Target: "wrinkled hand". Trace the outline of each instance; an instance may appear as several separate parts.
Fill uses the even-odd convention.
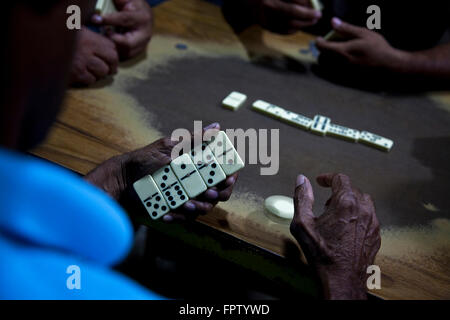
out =
[[[133,209],[136,202],[133,189],[133,183],[146,175],[151,174],[172,161],[171,154],[174,147],[178,145],[179,141],[174,141],[169,138],[163,138],[143,148],[109,159],[93,170],[85,176],[86,180],[102,189],[124,206],[127,209]],[[211,210],[220,201],[227,201],[231,196],[234,185],[239,175],[234,174],[218,185],[209,189],[195,199],[185,203],[182,208],[168,214],[163,217],[164,221],[168,222],[179,220],[193,219],[200,214],[205,214]],[[220,130],[219,124],[213,124],[204,129],[216,130]]]
[[[104,16],[93,15],[92,21],[97,24],[105,26],[112,26],[117,28],[116,32],[108,32],[107,35],[117,46],[121,59],[128,59],[133,57],[144,51],[152,35],[152,27],[153,21],[151,9],[147,2],[144,0],[114,0],[118,11]]]
[[[250,0],[250,4],[253,8],[255,19],[262,27],[274,32],[284,34],[289,34],[313,25],[317,23],[321,16],[321,12],[314,10],[311,6],[310,0]]]
[[[333,53],[343,58],[348,62],[352,64],[371,67],[380,67],[389,68],[402,58],[403,52],[394,48],[385,40],[383,36],[378,33],[365,28],[352,25],[342,21],[337,18],[333,18],[332,23],[334,30],[346,41],[327,41],[322,38],[317,39],[316,44],[321,53]]]
[[[324,174],[317,177],[317,182],[324,187],[331,187],[332,195],[325,205],[325,212],[319,217],[315,217],[312,210],[314,201],[313,190],[309,180],[301,174],[297,179],[294,199],[295,209],[295,215],[291,225],[291,232],[299,243],[310,265],[316,269],[324,287],[324,297],[330,299],[362,299],[366,298],[367,267],[373,263],[381,243],[379,224],[376,215],[374,205],[369,195],[361,193],[359,190],[352,188],[350,180],[345,174]]]
[[[70,73],[70,83],[73,84],[90,85],[105,77],[116,73],[119,59],[115,44],[109,39],[82,26],[79,36]]]

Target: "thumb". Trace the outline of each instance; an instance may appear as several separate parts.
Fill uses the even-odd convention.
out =
[[[309,227],[314,220],[314,215],[312,210],[314,202],[314,196],[312,187],[310,182],[308,178],[303,175],[299,175],[297,178],[294,199],[294,216],[293,223],[298,224],[304,227]]]
[[[366,31],[366,29],[361,27],[356,26],[343,21],[340,19],[336,17],[334,17],[331,22],[332,22],[333,29],[342,35],[351,38],[356,38],[360,37],[362,33]]]

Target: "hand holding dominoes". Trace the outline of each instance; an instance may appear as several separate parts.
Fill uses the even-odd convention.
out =
[[[96,8],[97,14],[93,16],[92,21],[100,26],[114,27],[107,29],[106,36],[114,42],[122,59],[129,59],[144,51],[151,38],[152,34],[153,19],[151,9],[148,3],[144,0],[98,0]]]
[[[226,201],[231,195],[232,189],[237,177],[236,172],[241,169],[244,165],[233,145],[224,132],[219,130],[218,125],[213,128],[214,132],[209,142],[204,142],[195,146],[186,153],[182,153],[176,158],[170,161],[166,158],[163,165],[151,174],[147,172],[145,176],[133,184],[135,190],[145,208],[152,219],[157,219],[161,217],[166,221],[170,221],[177,217],[183,219],[185,211],[195,211],[199,213],[205,213],[211,210],[218,201]],[[169,151],[172,152],[173,147]]]
[[[321,11],[322,7],[318,0],[257,0],[255,1],[249,1],[249,6],[253,12],[252,15],[261,26],[273,32],[284,34],[288,34],[293,33],[304,28],[312,26],[316,24],[322,16]]]
[[[183,160],[184,162],[172,162],[171,154],[174,147],[178,145],[179,141],[174,141],[169,138],[163,138],[143,148],[117,156],[106,161],[86,175],[86,180],[102,189],[115,199],[130,212],[134,212],[141,204],[136,201],[136,194],[133,189],[133,183],[139,179],[142,187],[139,196],[144,196],[144,200],[148,198],[152,205],[151,208],[168,214],[164,216],[164,221],[181,220],[188,218],[193,218],[200,214],[204,214],[209,211],[220,201],[227,201],[231,195],[235,183],[237,179],[237,173],[233,173],[224,179],[210,183],[204,188],[202,183],[206,184],[203,179],[197,187],[196,181],[200,181],[198,175],[193,172],[192,165],[185,156],[176,161]],[[160,183],[155,187],[164,189],[164,195],[160,190],[161,194],[155,195],[150,191],[156,179]],[[218,131],[221,127],[217,124],[213,124],[204,129],[213,129]],[[150,207],[146,205],[147,210],[151,215]],[[190,183],[194,188],[187,188]],[[200,174],[206,174],[204,169]],[[221,175],[216,173],[215,178]],[[208,163],[211,168],[213,163]],[[183,169],[187,174],[183,175]],[[208,174],[213,171],[209,169]]]

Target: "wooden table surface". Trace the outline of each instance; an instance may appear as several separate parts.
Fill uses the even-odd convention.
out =
[[[158,122],[158,114],[150,112],[148,106],[143,106],[137,97],[130,94],[130,89],[136,82],[148,80],[149,71],[162,70],[170,63],[188,55],[203,57],[224,57],[237,58],[249,61],[257,56],[276,58],[282,56],[306,63],[314,63],[314,57],[299,53],[300,48],[308,48],[313,36],[303,33],[287,36],[280,36],[262,30],[255,26],[237,36],[223,18],[219,7],[200,0],[169,0],[154,9],[154,36],[146,54],[121,65],[119,72],[113,79],[107,79],[88,89],[73,89],[68,91],[63,110],[44,144],[33,150],[34,154],[67,167],[83,175],[109,157],[146,145],[162,136],[164,125]],[[382,272],[382,289],[372,291],[375,295],[390,299],[450,299],[450,225],[447,212],[443,213],[431,203],[424,203],[428,211],[437,218],[429,224],[392,228],[382,228],[382,246],[376,261]],[[197,220],[202,223],[281,256],[286,255],[286,245],[295,243],[289,232],[288,224],[273,221],[263,214],[262,199],[250,193],[237,192],[228,203],[221,204],[211,213]],[[450,112],[450,92],[440,92],[427,95],[445,112]],[[179,43],[184,44],[189,50],[176,49]]]

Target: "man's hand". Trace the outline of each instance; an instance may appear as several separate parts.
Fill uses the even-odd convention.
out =
[[[107,76],[116,73],[119,59],[115,44],[109,39],[82,26],[77,44],[70,74],[70,83],[75,84],[90,85]]]
[[[323,53],[332,53],[336,54],[352,64],[372,67],[376,67],[389,69],[405,59],[405,52],[396,49],[390,46],[383,36],[366,28],[352,25],[342,21],[337,18],[332,18],[332,25],[335,32],[346,40],[344,41],[327,41],[322,38],[317,39],[316,44],[319,50]]]
[[[317,11],[312,8],[310,0],[249,0],[249,5],[253,8],[254,18],[261,26],[271,31],[283,34],[290,34],[302,29],[316,24],[321,16],[321,12]]]
[[[115,0],[115,2],[118,12],[112,13],[102,17],[96,15],[91,19],[95,23],[106,26],[112,26],[116,28],[116,32],[108,33],[107,35],[117,46],[121,59],[128,59],[133,57],[145,50],[147,45],[151,38],[152,34],[152,24],[153,22],[151,9],[145,0]]]
[[[367,267],[373,263],[381,243],[379,224],[375,212],[374,205],[369,195],[361,193],[359,190],[352,188],[349,177],[342,174],[324,174],[317,177],[317,182],[324,187],[331,187],[332,195],[325,205],[325,212],[319,217],[315,217],[312,211],[314,199],[313,190],[309,180],[301,174],[297,179],[294,199],[295,213],[291,226],[291,232],[299,243],[310,265],[316,269],[324,287],[324,296],[328,299],[366,299]]]
[[[136,197],[131,196],[134,194],[133,183],[146,175],[151,174],[172,161],[171,155],[173,149],[179,142],[173,141],[169,138],[163,138],[143,148],[109,159],[85,176],[86,180],[102,189],[124,206],[131,210],[136,201]],[[238,175],[234,174],[215,187],[209,189],[195,199],[185,203],[182,208],[168,214],[163,217],[163,221],[170,222],[176,220],[194,219],[198,214],[205,214],[212,209],[220,201],[227,201],[230,197]],[[213,130],[220,130],[219,124],[212,124],[204,129]]]

